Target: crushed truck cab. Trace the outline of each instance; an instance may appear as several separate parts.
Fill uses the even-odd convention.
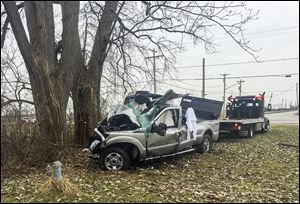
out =
[[[141,161],[160,157],[164,157],[191,151],[195,151],[201,153],[209,153],[212,149],[212,142],[218,139],[219,133],[219,124],[218,119],[223,102],[177,94],[170,90],[163,95],[153,94],[144,91],[131,94],[125,98],[124,104],[118,106],[109,113],[107,118],[100,122],[95,130],[94,134],[91,138],[89,146],[92,153],[92,158],[99,160],[101,167],[107,170],[114,170],[125,169],[129,167],[131,161],[137,160]],[[191,132],[187,127],[185,114],[188,108],[192,108],[198,121],[195,121],[195,128],[196,132]],[[181,99],[180,105],[176,105],[170,102],[174,99]],[[187,137],[190,132],[191,137]]]

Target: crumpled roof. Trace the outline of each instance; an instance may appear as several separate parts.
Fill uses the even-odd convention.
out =
[[[130,97],[125,98],[124,104],[119,104],[114,107],[108,114],[107,120],[113,122],[112,119],[119,120],[124,119],[124,117],[116,117],[119,116],[128,116],[130,120],[128,123],[135,123],[139,127],[142,132],[144,132],[146,137],[148,136],[151,128],[151,124],[154,118],[160,111],[162,105],[166,105],[168,101],[177,98],[184,96],[182,94],[176,94],[171,88],[163,95],[153,94],[148,92],[138,92],[135,94],[130,94]],[[151,100],[147,96],[155,96],[155,98]],[[144,96],[143,93],[147,93]],[[145,109],[141,109],[142,106]]]

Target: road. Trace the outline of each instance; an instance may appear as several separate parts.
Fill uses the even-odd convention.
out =
[[[264,115],[270,119],[271,126],[273,124],[299,124],[299,118],[298,111],[291,111],[289,112],[272,113],[266,114]]]

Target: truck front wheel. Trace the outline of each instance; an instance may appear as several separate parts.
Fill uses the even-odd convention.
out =
[[[203,138],[200,144],[196,145],[195,146],[195,151],[202,154],[205,153],[210,153],[212,150],[212,139],[210,135],[206,134],[203,137]]]
[[[266,122],[262,123],[261,132],[264,133],[268,132],[270,127],[269,122],[270,121],[264,121]]]
[[[127,153],[122,149],[118,147],[110,147],[103,152],[100,157],[100,165],[103,169],[108,170],[123,170],[128,168],[129,167],[130,159]]]

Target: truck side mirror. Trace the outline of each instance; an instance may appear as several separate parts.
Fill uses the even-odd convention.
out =
[[[268,111],[271,111],[272,109],[272,105],[270,104],[268,104]]]
[[[162,123],[161,123],[157,126],[154,122],[152,125],[152,132],[154,132],[161,136],[165,136],[166,134],[167,125]]]

